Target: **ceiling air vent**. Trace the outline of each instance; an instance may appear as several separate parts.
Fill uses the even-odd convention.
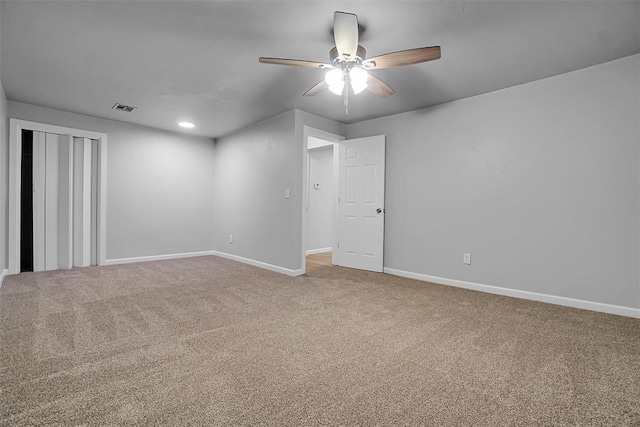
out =
[[[135,107],[129,106],[118,103],[116,103],[112,108],[112,109],[125,112],[131,112],[138,107]]]

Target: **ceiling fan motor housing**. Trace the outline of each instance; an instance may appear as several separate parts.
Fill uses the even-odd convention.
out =
[[[355,57],[352,58],[339,55],[336,47],[333,47],[330,51],[330,56],[331,64],[337,67],[343,68],[343,64],[350,63],[354,65],[361,65],[363,60],[366,58],[366,49],[358,44],[358,46]]]

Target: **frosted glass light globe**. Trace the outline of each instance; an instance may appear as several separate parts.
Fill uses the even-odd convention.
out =
[[[351,85],[355,94],[358,94],[368,87],[367,82],[369,76],[367,72],[363,69],[358,67],[354,67],[356,68],[351,69],[350,73]]]
[[[330,91],[337,95],[341,95],[345,84],[344,79],[344,74],[342,70],[338,68],[336,68],[327,72],[325,76],[325,80],[329,86]]]

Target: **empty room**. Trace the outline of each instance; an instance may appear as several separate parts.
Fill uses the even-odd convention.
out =
[[[605,426],[640,426],[640,1],[437,0],[429,1],[142,1],[0,1],[0,426],[158,425]]]

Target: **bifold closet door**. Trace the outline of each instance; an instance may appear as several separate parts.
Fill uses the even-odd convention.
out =
[[[58,269],[58,220],[59,216],[58,207],[58,201],[59,195],[58,187],[59,181],[58,176],[60,167],[58,167],[59,157],[59,140],[58,135],[50,134],[45,134],[45,192],[45,270],[54,270]]]
[[[72,197],[72,178],[70,166],[71,150],[70,137],[41,132],[33,132],[33,271],[46,271],[64,268],[71,268],[70,258],[71,243],[71,229],[72,213],[70,207],[70,201]]]
[[[91,265],[98,265],[97,258],[97,216],[98,214],[97,209],[98,201],[97,197],[98,191],[98,140],[91,140],[92,153],[91,180],[91,225],[90,229],[91,235],[91,250],[90,257]]]
[[[33,271],[44,271],[97,265],[97,181],[98,141],[94,140],[27,130],[33,138],[31,160],[33,231]]]
[[[46,206],[45,191],[46,169],[46,148],[45,144],[46,138],[46,134],[42,132],[33,132],[33,271],[37,272],[45,270],[45,214]]]
[[[97,264],[97,239],[96,235],[97,197],[97,141],[85,138],[73,137],[73,173],[74,177],[73,200],[73,267],[83,267]]]
[[[59,190],[58,197],[58,210],[59,214],[58,221],[58,267],[61,269],[70,269],[73,265],[73,239],[72,235],[73,231],[73,145],[71,135],[59,135],[59,179],[58,186]]]

